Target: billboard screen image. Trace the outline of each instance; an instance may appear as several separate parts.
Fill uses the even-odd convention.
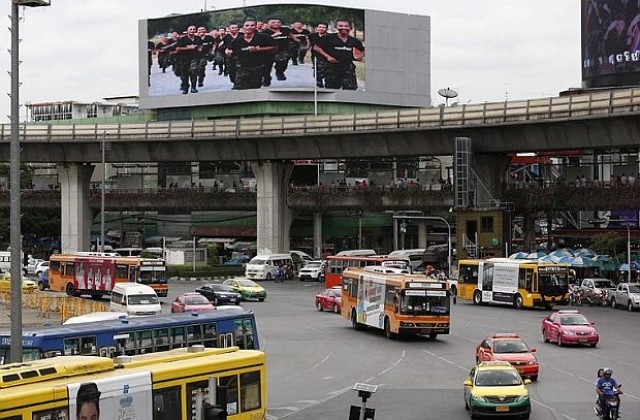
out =
[[[364,90],[365,84],[365,10],[311,5],[278,4],[221,10],[147,20],[147,54],[148,96],[153,97],[182,96],[241,90],[302,89],[322,88],[344,90]]]
[[[586,87],[597,87],[620,86],[636,84],[640,81],[640,6],[637,1],[582,0],[582,77]]]

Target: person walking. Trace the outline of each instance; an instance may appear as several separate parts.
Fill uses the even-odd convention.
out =
[[[309,35],[309,40],[311,53],[315,74],[317,87],[323,88],[324,84],[325,70],[327,62],[325,57],[315,51],[315,46],[318,45],[321,38],[327,35],[328,24],[325,22],[320,22],[316,25],[315,32]]]
[[[280,18],[270,18],[267,22],[267,28],[262,33],[271,37],[276,43],[277,49],[272,56],[271,63],[268,63],[265,72],[263,86],[270,86],[272,78],[271,77],[271,72],[273,66],[275,69],[275,73],[277,81],[282,81],[286,80],[285,70],[287,70],[289,58],[289,41],[297,39],[293,37],[291,28],[283,27]]]
[[[196,55],[197,63],[197,87],[203,87],[206,74],[207,63],[213,60],[214,48],[216,43],[214,37],[207,33],[206,27],[198,27],[197,34],[202,41]]]
[[[364,46],[358,39],[350,35],[351,29],[351,25],[349,21],[345,20],[338,20],[336,23],[337,33],[327,35],[321,38],[314,50],[327,60],[325,79],[325,87],[331,89],[357,90],[357,82],[354,61],[364,61]]]
[[[198,51],[202,44],[202,39],[196,35],[197,31],[196,26],[192,25],[187,28],[187,35],[179,39],[176,44],[175,51],[177,56],[176,61],[178,65],[181,82],[181,89],[183,94],[194,93],[198,93],[196,87],[198,75],[197,76],[198,66]]]

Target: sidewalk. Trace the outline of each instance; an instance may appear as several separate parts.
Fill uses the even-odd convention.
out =
[[[50,318],[40,317],[38,309],[22,308],[22,323],[23,329],[41,329],[53,325],[61,325],[61,318],[59,313],[52,313]],[[9,333],[11,329],[10,307],[2,305],[0,305],[0,332],[5,333]]]

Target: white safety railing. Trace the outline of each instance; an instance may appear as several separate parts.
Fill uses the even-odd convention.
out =
[[[118,139],[142,139],[165,140],[188,138],[239,138],[243,137],[296,136],[308,134],[358,132],[451,127],[504,124],[532,121],[612,116],[628,113],[640,113],[640,88],[597,92],[570,96],[456,106],[412,109],[351,114],[307,115],[279,117],[177,121],[134,123],[52,125],[20,124],[20,138],[24,141],[67,141],[71,139],[101,139],[106,137],[111,141]],[[0,125],[0,141],[10,140],[10,124]]]

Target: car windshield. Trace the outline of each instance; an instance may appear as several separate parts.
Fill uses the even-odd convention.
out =
[[[239,286],[244,287],[257,287],[260,286],[256,283],[250,280],[239,280],[238,283]]]
[[[265,265],[266,263],[266,259],[258,259],[254,258],[247,263],[250,265]]]
[[[584,316],[580,315],[574,315],[570,316],[564,316],[560,317],[560,324],[563,325],[587,325],[591,324],[589,322]]]
[[[331,289],[327,291],[330,296],[337,297],[341,297],[342,293],[340,289]]]
[[[631,285],[633,286],[629,286],[629,292],[632,293],[640,293],[640,286],[636,285]]]
[[[475,386],[513,386],[522,384],[521,376],[514,370],[508,370],[481,370],[477,373]]]
[[[186,305],[207,305],[210,303],[208,299],[203,296],[199,295],[201,296],[192,296],[186,297],[185,302]]]
[[[514,340],[496,340],[494,343],[494,353],[528,353],[529,351],[528,347],[522,341]]]
[[[231,292],[233,291],[233,288],[227,285],[219,284],[212,284],[210,285],[209,285],[211,289],[216,291]]]
[[[146,294],[141,294],[139,295],[133,295],[128,297],[128,304],[133,305],[138,305],[155,304],[159,303],[158,297],[156,295]]]
[[[595,287],[598,288],[613,288],[615,287],[612,282],[606,281],[596,281],[598,282],[594,282]]]
[[[303,268],[316,268],[321,266],[321,262],[307,262]]]

